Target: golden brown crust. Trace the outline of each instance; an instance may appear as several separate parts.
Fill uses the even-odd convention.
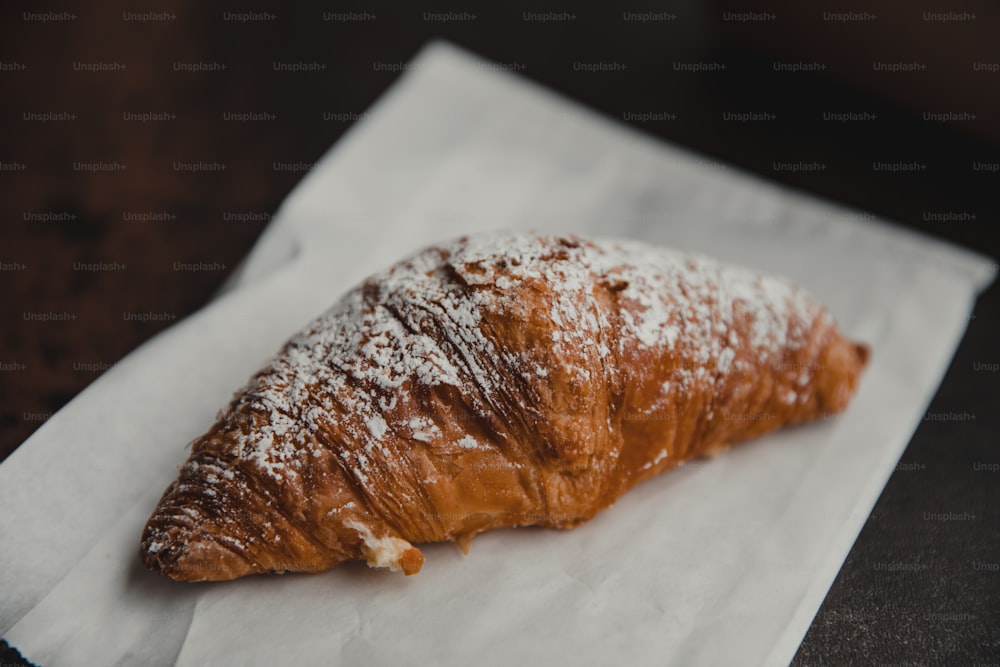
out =
[[[168,488],[144,530],[141,553],[147,566],[180,581],[230,579],[251,573],[322,570],[349,559],[415,574],[424,559],[413,543],[453,540],[466,550],[473,535],[496,527],[530,525],[570,528],[590,518],[638,482],[700,456],[785,425],[814,419],[845,409],[868,358],[868,348],[844,339],[825,310],[807,294],[782,282],[708,260],[634,243],[491,233],[424,251],[363,283],[300,334],[241,390],[211,430],[195,442],[178,480]]]

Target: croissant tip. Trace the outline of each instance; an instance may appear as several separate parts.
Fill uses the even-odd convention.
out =
[[[141,555],[144,565],[150,570],[174,580],[188,582],[230,580],[251,573],[249,565],[245,560],[232,551],[209,539],[182,536],[176,530],[165,534],[154,535],[150,532],[145,535],[141,547]]]

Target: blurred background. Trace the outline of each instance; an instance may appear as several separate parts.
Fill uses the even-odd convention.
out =
[[[428,39],[445,38],[624,123],[704,154],[705,158],[859,208],[862,218],[890,221],[998,257],[1000,201],[1000,4],[984,1],[806,3],[776,0],[602,4],[492,3],[423,6],[390,2],[286,7],[279,3],[143,3],[96,0],[85,5],[12,2],[0,9],[0,289],[3,326],[0,347],[0,459],[7,457],[50,416],[132,349],[209,301],[267,225],[270,216],[312,163],[330,147],[401,74],[402,67]],[[997,584],[983,587],[982,572],[941,585],[939,573],[873,573],[869,559],[892,560],[892,549],[937,549],[942,562],[997,564],[997,517],[974,535],[968,527],[922,526],[906,521],[905,510],[920,493],[945,497],[969,486],[951,470],[964,462],[962,446],[995,437],[995,421],[962,426],[924,423],[903,459],[933,463],[923,478],[895,474],[796,659],[802,664],[843,664],[867,656],[881,662],[1000,656]],[[998,395],[996,374],[971,372],[976,362],[996,362],[997,287],[980,297],[968,334],[937,400],[992,412]],[[926,612],[963,595],[973,620],[945,627]],[[979,503],[997,492],[973,490]]]

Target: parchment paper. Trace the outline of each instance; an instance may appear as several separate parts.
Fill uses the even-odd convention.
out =
[[[648,665],[784,664],[790,659],[931,398],[965,329],[976,292],[992,280],[996,264],[781,188],[636,133],[442,43],[424,49],[407,73],[323,159],[284,203],[269,230],[220,298],[128,356],[50,420],[0,467],[0,635],[43,665],[509,664]],[[317,575],[262,576],[214,584],[178,584],[144,571],[137,557],[141,527],[187,454],[185,444],[209,427],[217,410],[287,338],[361,278],[420,247],[458,234],[499,227],[631,237],[693,250],[791,278],[825,301],[848,334],[871,344],[875,355],[854,403],[842,416],[775,434],[643,484],[597,518],[573,531],[505,530],[479,536],[466,557],[451,545],[427,545],[425,568],[412,578],[351,564]]]

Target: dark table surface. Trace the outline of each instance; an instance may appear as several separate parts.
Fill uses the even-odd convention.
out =
[[[618,119],[715,159],[989,255],[1000,258],[1000,50],[997,9],[985,2],[937,3],[932,11],[906,3],[874,2],[847,11],[773,0],[748,7],[723,1],[558,8],[491,3],[444,8],[385,3],[350,10],[317,5],[291,10],[274,2],[249,5],[173,2],[166,11],[101,0],[82,8],[39,9],[24,1],[0,9],[0,120],[0,306],[4,319],[0,349],[0,456],[6,457],[50,415],[141,342],[205,304],[253,243],[277,206],[303,174],[274,169],[274,162],[314,162],[398,76],[388,65],[406,62],[428,38],[445,37]],[[980,297],[950,369],[798,651],[795,665],[894,664],[1000,664],[1000,488],[998,434],[1000,288],[993,286]],[[216,162],[226,168],[192,174],[179,163]],[[5,665],[21,660],[2,644],[0,658]],[[133,313],[162,313],[164,318],[141,323]],[[943,412],[970,415],[965,421],[940,421]],[[936,521],[941,514],[961,515],[964,520]],[[245,113],[265,114],[262,120],[240,120]],[[177,270],[201,262],[211,270]],[[298,72],[283,65],[314,65]]]

